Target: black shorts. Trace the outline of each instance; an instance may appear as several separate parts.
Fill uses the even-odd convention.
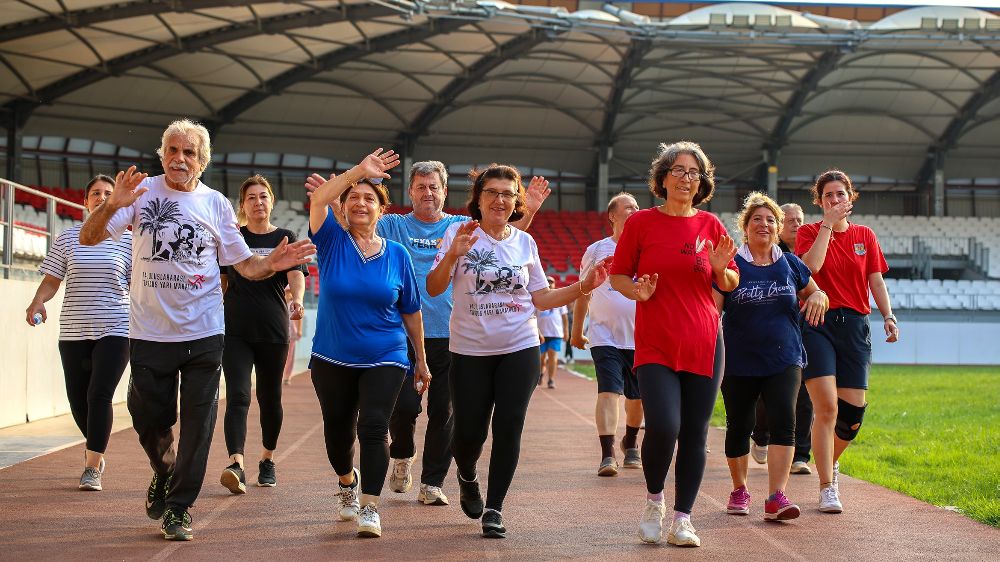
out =
[[[837,388],[867,389],[872,356],[870,328],[868,316],[849,308],[830,309],[826,314],[824,324],[814,328],[804,322],[802,331],[803,343],[807,353],[808,363],[802,374],[803,381],[818,377],[835,375]]]
[[[632,369],[634,361],[634,350],[616,348],[611,346],[597,346],[590,349],[594,362],[598,384],[598,392],[609,392],[623,395],[628,399],[640,399],[638,381]]]

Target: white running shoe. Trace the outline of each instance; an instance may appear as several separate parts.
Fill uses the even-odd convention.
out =
[[[382,531],[381,532],[380,518],[376,504],[368,504],[361,508],[358,518],[358,537],[370,537],[374,538],[381,537]]]
[[[700,547],[700,538],[696,535],[696,531],[689,518],[683,518],[681,519],[673,519],[668,534],[668,543],[678,546],[693,547]]]
[[[339,510],[339,520],[344,521],[357,520],[359,515],[360,505],[357,491],[360,489],[360,476],[358,470],[354,469],[355,486],[349,487],[339,485],[340,490],[338,494],[340,507]]]
[[[761,464],[767,464],[768,450],[767,446],[759,446],[751,440],[751,456],[756,463]]]
[[[790,470],[790,474],[811,474],[812,471],[807,462],[803,461],[796,461],[791,464]]]
[[[441,488],[421,483],[417,498],[417,500],[427,505],[449,505],[448,499]]]
[[[827,513],[841,513],[843,509],[839,496],[839,492],[837,486],[832,484],[820,490],[819,511]]]
[[[411,490],[413,481],[410,468],[411,469],[414,457],[403,459],[391,459],[393,468],[389,481],[389,486],[392,491],[398,493],[406,493]]]
[[[657,502],[647,498],[646,503],[639,525],[639,537],[643,542],[655,544],[660,542],[662,537],[662,523],[665,509],[663,501]]]

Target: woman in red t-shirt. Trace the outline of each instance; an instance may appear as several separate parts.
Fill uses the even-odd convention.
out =
[[[638,530],[642,541],[655,543],[661,540],[664,511],[663,487],[676,442],[677,452],[674,515],[668,534],[668,542],[680,546],[701,546],[689,517],[700,486],[706,461],[705,450],[708,426],[721,378],[722,369],[719,316],[712,297],[713,280],[722,290],[731,291],[739,284],[739,274],[733,259],[737,248],[717,216],[694,208],[710,199],[714,190],[714,168],[700,146],[689,141],[662,145],[650,168],[649,183],[652,194],[665,200],[662,206],[636,212],[629,218],[618,243],[611,272],[611,285],[626,297],[637,301],[635,336],[635,368],[647,425],[642,447],[643,468],[648,495]],[[657,290],[659,277],[665,282]]]
[[[874,233],[870,228],[850,223],[848,219],[858,195],[849,177],[841,171],[831,170],[819,175],[813,189],[814,202],[823,210],[823,221],[802,226],[798,232],[795,252],[810,269],[817,284],[829,295],[830,307],[824,322],[817,326],[803,325],[803,341],[809,361],[802,375],[814,407],[815,419],[812,431],[812,443],[820,484],[820,511],[839,514],[842,510],[837,479],[837,460],[859,431],[867,404],[865,398],[871,361],[871,338],[868,315],[871,311],[868,296],[870,291],[883,317],[886,342],[897,342],[899,331],[882,274],[889,269]]]

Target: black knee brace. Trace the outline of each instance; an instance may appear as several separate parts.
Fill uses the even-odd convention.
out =
[[[835,434],[841,439],[845,441],[851,441],[856,438],[863,421],[865,411],[867,404],[863,406],[856,406],[838,398],[838,412],[835,427]]]

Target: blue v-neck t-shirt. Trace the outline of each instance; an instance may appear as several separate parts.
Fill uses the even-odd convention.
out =
[[[341,227],[330,212],[321,228],[311,238],[316,247],[319,268],[320,290],[315,333],[312,350],[312,356],[337,365],[355,368],[367,368],[390,365],[408,369],[407,338],[401,315],[420,311],[420,297],[411,259],[405,248],[399,243],[383,238],[382,249],[366,259],[350,234]]]

